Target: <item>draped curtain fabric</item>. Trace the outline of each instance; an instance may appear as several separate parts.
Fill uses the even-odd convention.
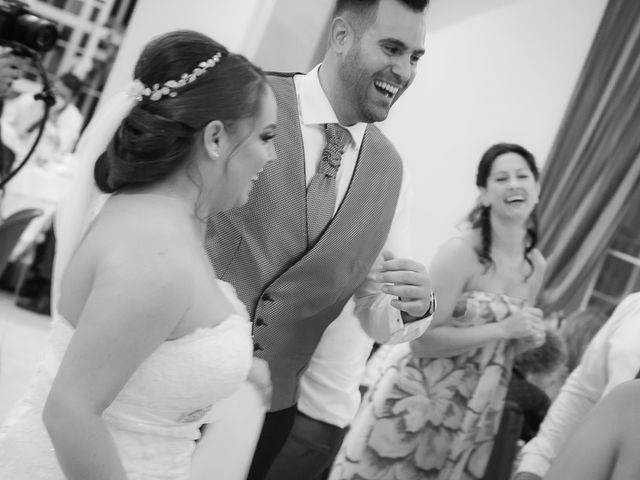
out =
[[[586,288],[606,250],[612,237],[633,200],[640,201],[640,196],[634,193],[640,186],[640,0],[610,0],[575,89],[542,175],[542,191],[540,205],[540,248],[547,259],[547,269],[540,301],[546,311],[559,310],[570,311],[578,307]]]

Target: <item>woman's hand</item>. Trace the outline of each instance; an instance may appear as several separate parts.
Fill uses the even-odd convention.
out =
[[[533,348],[542,345],[545,340],[545,326],[543,320],[543,315],[541,310],[533,307],[526,307],[521,310],[510,315],[506,319],[499,323],[501,327],[505,339],[522,339],[530,342]]]
[[[270,369],[267,361],[266,360],[254,357],[252,365],[248,375],[247,380],[254,385],[261,394],[267,408],[270,406],[272,394],[272,386],[270,374]]]

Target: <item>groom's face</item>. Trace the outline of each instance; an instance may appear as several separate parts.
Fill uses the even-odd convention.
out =
[[[385,120],[391,107],[410,85],[415,77],[418,62],[424,53],[424,45],[426,28],[424,12],[416,12],[396,0],[380,0],[376,14],[369,23],[358,27],[357,22],[352,22],[355,34],[355,39],[350,49],[345,53],[340,68],[340,77],[358,121],[370,123]]]

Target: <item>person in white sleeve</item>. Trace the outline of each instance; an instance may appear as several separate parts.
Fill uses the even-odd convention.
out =
[[[640,293],[635,293],[626,297],[615,310],[610,318],[595,336],[585,351],[580,363],[567,379],[544,420],[536,437],[526,444],[523,449],[515,480],[539,480],[543,478],[562,447],[587,413],[608,393],[616,386],[635,377],[640,368]]]

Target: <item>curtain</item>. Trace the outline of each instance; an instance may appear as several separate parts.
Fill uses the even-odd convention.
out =
[[[640,199],[634,193],[640,186],[640,0],[610,0],[606,9],[547,161],[541,177],[542,190],[539,208],[540,218],[540,236],[539,247],[547,259],[547,268],[540,300],[546,311],[559,310],[571,311],[579,306],[582,297],[631,201]]]

